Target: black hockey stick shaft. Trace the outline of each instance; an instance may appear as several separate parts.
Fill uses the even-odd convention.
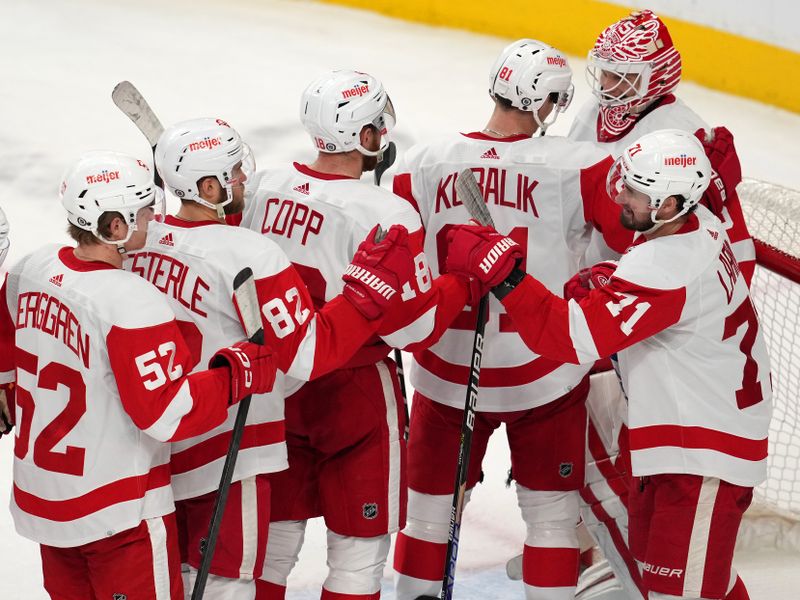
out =
[[[401,350],[396,348],[394,351],[394,356],[400,388],[405,410],[405,420],[404,435],[406,440],[408,440],[409,432],[409,420],[410,422],[408,399],[405,380],[403,361]],[[392,166],[396,158],[396,146],[394,142],[390,142],[377,164],[374,171],[374,181],[376,186],[380,186],[382,177],[386,170]]]
[[[190,600],[201,600],[203,597],[211,565],[232,480],[244,429],[252,397],[248,395],[239,402],[235,422],[232,430],[230,443],[226,456],[214,505],[200,565]],[[238,273],[234,280],[233,288],[244,328],[250,342],[264,345],[264,331],[261,323],[258,299],[252,270],[248,266]]]
[[[467,487],[467,481],[473,431],[476,414],[485,329],[488,312],[489,296],[485,295],[479,302],[475,332],[471,356],[469,380],[467,386],[457,463],[443,580],[440,596],[441,600],[451,600],[453,596],[453,589],[460,537],[460,532]],[[482,193],[471,171],[467,169],[460,174],[456,182],[456,190],[459,198],[475,220],[484,225],[494,225],[486,207]]]
[[[488,309],[489,296],[484,296],[479,303],[477,314],[477,321],[471,356],[470,373],[466,396],[461,432],[452,505],[442,588],[440,598],[444,600],[451,600],[453,596],[453,588],[460,536],[460,532],[466,493],[468,472],[479,385],[480,372],[484,341],[485,325]]]

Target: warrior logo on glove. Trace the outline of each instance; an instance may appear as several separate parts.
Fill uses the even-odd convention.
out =
[[[392,296],[396,293],[396,289],[372,273],[356,265],[350,264],[345,271],[346,275],[365,284],[382,296],[387,300],[391,300]]]

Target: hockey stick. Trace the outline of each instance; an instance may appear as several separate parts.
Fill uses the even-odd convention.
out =
[[[163,126],[147,102],[136,87],[128,81],[122,81],[116,85],[112,93],[112,99],[116,106],[131,120],[147,139],[154,156],[157,142],[164,130]],[[154,165],[154,182],[158,187],[163,189],[163,182]]]
[[[407,442],[409,433],[409,411],[408,400],[405,381],[402,354],[401,349],[394,349],[394,356],[400,388],[405,410],[405,416],[406,420],[404,430],[404,435]],[[375,185],[380,187],[382,177],[386,170],[392,166],[396,158],[396,145],[390,141],[381,158],[377,163],[374,170],[374,181]]]
[[[239,402],[237,413],[214,505],[205,546],[202,550],[202,558],[191,596],[191,600],[201,600],[203,596],[231,484],[243,432],[252,397],[248,395]],[[259,303],[252,270],[247,266],[237,274],[233,282],[234,296],[245,332],[250,342],[263,345],[264,339]]]
[[[470,375],[468,381],[457,464],[444,573],[440,598],[444,600],[452,600],[461,524],[466,491],[468,470],[479,385],[480,371],[484,340],[485,323],[488,312],[488,295],[480,299],[477,315],[477,320],[470,364]],[[484,201],[483,195],[471,170],[467,169],[460,173],[456,181],[456,193],[472,217],[481,224],[493,226],[493,221]]]

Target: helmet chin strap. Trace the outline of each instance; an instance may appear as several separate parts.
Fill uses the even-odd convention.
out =
[[[193,201],[205,207],[216,211],[219,220],[224,220],[225,216],[224,207],[231,203],[233,199],[232,189],[230,185],[225,185],[227,199],[223,202],[215,204],[204,199],[197,195],[192,198]]]
[[[659,229],[663,225],[672,222],[687,213],[690,207],[685,207],[671,218],[662,220],[656,219],[656,214],[660,208],[660,207],[650,210],[650,218],[653,225],[651,228],[643,232],[645,234],[649,234],[654,232]]]

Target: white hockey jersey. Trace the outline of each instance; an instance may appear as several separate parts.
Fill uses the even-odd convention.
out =
[[[16,439],[11,510],[18,533],[39,543],[61,547],[79,546],[136,526],[144,519],[168,514],[174,510],[167,441],[185,439],[217,425],[225,420],[230,392],[228,371],[221,369],[186,377],[194,363],[167,302],[150,284],[106,263],[76,260],[72,248],[52,246],[34,252],[12,268],[3,287],[0,308],[0,353],[3,357],[4,383],[16,379],[15,402]]]
[[[272,393],[253,396],[234,472],[234,481],[287,468],[284,419],[284,373],[305,381],[331,370],[346,361],[376,329],[344,298],[334,301],[325,313],[316,312],[303,281],[276,244],[255,233],[214,221],[187,221],[169,215],[163,223],[151,222],[145,247],[126,261],[125,268],[146,279],[168,297],[191,348],[198,369],[204,369],[215,351],[245,338],[233,297],[233,281],[237,273],[246,266],[253,269],[263,319],[265,343],[279,355],[279,371]],[[199,496],[217,488],[237,409],[233,406],[224,424],[202,435],[173,445],[171,463],[175,496],[179,500]]]
[[[616,141],[599,142],[597,125],[599,114],[599,106],[593,97],[583,105],[573,121],[568,137],[573,140],[591,142],[597,145],[616,159],[630,145],[644,135],[663,129],[680,129],[693,134],[699,129],[709,130],[709,125],[679,99],[672,95],[667,95],[656,106],[647,110],[635,123],[631,129]],[[745,223],[739,199],[734,195],[729,195],[728,202],[717,216],[724,224],[737,260],[744,270],[749,284],[755,266],[755,247]],[[589,265],[604,259],[616,258],[599,239],[594,239],[586,261]]]
[[[564,283],[578,270],[578,262],[585,249],[592,226],[602,230],[611,244],[621,252],[628,246],[633,236],[619,225],[619,207],[606,196],[605,181],[612,159],[594,145],[555,137],[528,138],[524,135],[499,139],[472,132],[411,148],[403,158],[394,181],[394,191],[417,207],[426,231],[425,248],[435,273],[442,272],[448,228],[470,218],[455,192],[455,182],[461,170],[470,167],[477,177],[497,229],[519,243],[527,253],[523,267],[538,278],[554,293],[562,295]],[[565,364],[535,354],[523,342],[500,304],[492,297],[487,325],[481,371],[479,411],[517,411],[545,404],[569,392],[588,371],[590,367]],[[430,399],[454,407],[463,407],[475,326],[475,311],[467,310],[459,316],[436,345],[416,353],[410,379],[417,391]]]
[[[260,173],[258,187],[246,204],[240,225],[270,238],[284,250],[304,280],[317,306],[321,306],[335,297],[343,288],[342,274],[352,259],[358,245],[377,223],[385,230],[395,224],[404,226],[409,232],[412,251],[417,253],[415,278],[403,286],[403,308],[386,316],[377,332],[381,337],[370,340],[345,366],[352,367],[374,363],[387,355],[391,346],[411,350],[437,338],[463,307],[466,299],[466,287],[456,278],[448,275],[433,282],[423,247],[424,235],[419,215],[407,201],[384,189],[346,176],[322,173],[296,162],[291,168],[271,170]],[[294,391],[299,385],[290,384],[289,389]]]
[[[608,285],[593,291],[579,303],[555,297],[535,279],[527,278],[503,302],[527,344],[547,356],[576,363],[588,363],[617,352],[622,382],[629,400],[628,421],[633,475],[640,476],[662,473],[686,473],[719,478],[741,486],[756,486],[766,478],[767,439],[771,410],[770,366],[764,338],[748,291],[720,221],[701,205],[679,232],[647,241],[642,235],[621,260]]]

